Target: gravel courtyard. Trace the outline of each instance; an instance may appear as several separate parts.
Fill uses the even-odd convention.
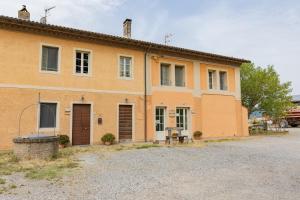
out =
[[[85,154],[80,157],[82,168],[58,182],[38,181],[29,181],[21,175],[11,176],[18,187],[10,194],[0,195],[0,199],[21,200],[27,199],[40,200],[52,199],[69,200],[85,199],[89,200],[108,199],[183,199],[244,200],[267,200],[300,199],[300,129],[291,129],[289,135],[283,136],[277,136],[259,137],[238,141],[218,143],[212,143],[202,148],[181,147],[173,148],[157,148],[122,151],[106,154]]]

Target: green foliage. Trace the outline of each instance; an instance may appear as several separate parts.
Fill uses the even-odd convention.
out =
[[[203,135],[201,131],[195,131],[193,134],[193,136],[197,138],[202,137],[202,135]]]
[[[0,178],[0,184],[5,184],[6,182],[6,180],[2,178]]]
[[[282,83],[281,84],[279,74],[275,70],[273,66],[269,66],[266,68],[257,67],[252,63],[246,63],[241,66],[241,82],[242,102],[244,106],[248,108],[249,114],[257,110],[263,111],[267,115],[271,117],[274,121],[278,121],[280,118],[284,117],[286,113],[289,109],[293,107],[291,101],[292,100],[291,91],[292,91],[290,82]]]
[[[59,143],[60,145],[64,145],[65,146],[69,144],[70,142],[69,136],[65,135],[59,135]]]
[[[115,140],[115,136],[113,134],[109,133],[105,134],[104,136],[102,136],[101,140],[104,144],[105,143],[107,142],[112,144]]]

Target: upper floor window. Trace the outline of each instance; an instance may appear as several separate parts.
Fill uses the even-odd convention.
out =
[[[208,75],[209,81],[208,79],[209,89],[213,90],[211,89],[216,89],[217,87],[217,75],[216,70],[210,70],[208,71]]]
[[[44,71],[54,72],[58,72],[59,53],[59,49],[58,47],[46,46],[43,45],[42,48],[42,55],[41,70]]]
[[[170,70],[171,66],[168,64],[161,64],[160,75],[161,81],[161,85],[165,86],[169,86],[171,85],[170,74]]]
[[[185,85],[185,79],[184,66],[175,65],[175,86],[180,87],[184,87]]]
[[[120,67],[119,65],[120,69],[119,70],[120,74],[119,74],[121,78],[132,78],[132,57],[122,56],[121,55],[119,59]]]
[[[57,103],[41,103],[40,106],[40,110],[39,117],[40,115],[39,124],[39,128],[56,128]]]
[[[76,68],[75,70],[76,74],[81,74],[86,75],[90,74],[90,53],[88,52],[80,51],[76,51]]]
[[[219,72],[220,86],[220,90],[227,90],[227,72],[223,71],[221,71]]]

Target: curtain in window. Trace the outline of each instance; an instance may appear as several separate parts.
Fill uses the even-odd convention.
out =
[[[220,74],[220,89],[223,90],[227,90],[227,73],[225,72],[220,72],[219,76]]]
[[[42,70],[51,71],[58,71],[58,48],[54,47],[50,47],[44,46],[42,48]]]
[[[184,80],[184,67],[182,66],[175,66],[175,85],[177,86],[181,86],[181,87],[185,85]]]
[[[40,128],[52,128],[56,127],[56,116],[57,104],[55,103],[41,103],[40,106]]]
[[[121,56],[120,59],[120,77],[124,77],[129,78],[131,77],[131,58],[129,57],[125,57]]]
[[[169,75],[169,71],[170,69],[169,65],[162,64],[161,67],[161,85],[170,85]]]

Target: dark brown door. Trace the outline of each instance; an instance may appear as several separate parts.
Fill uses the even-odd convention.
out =
[[[74,104],[73,107],[73,111],[72,130],[72,144],[75,145],[86,145],[90,144],[90,105],[86,104]]]
[[[119,140],[131,140],[132,138],[132,105],[119,105]]]

